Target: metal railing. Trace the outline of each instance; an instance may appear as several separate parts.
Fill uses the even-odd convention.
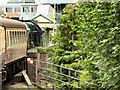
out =
[[[57,90],[55,89],[60,90],[70,90],[74,88],[76,90],[76,89],[80,90],[80,70],[76,70],[72,69],[62,66],[52,63],[48,62],[48,59],[47,61],[43,60],[39,60],[40,66],[39,64],[39,69],[36,65],[36,63],[34,63],[35,70],[34,73],[34,77],[33,77],[35,81],[39,82],[39,86],[42,88],[47,89]],[[73,75],[73,73],[76,73],[76,75]],[[73,81],[77,82],[75,83],[71,82]]]

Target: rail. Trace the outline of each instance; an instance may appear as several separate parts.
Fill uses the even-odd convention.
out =
[[[46,89],[50,88],[50,89],[54,90],[58,89],[56,90],[71,90],[71,88],[75,88],[75,90],[78,89],[78,90],[82,89],[80,87],[80,70],[76,70],[62,66],[52,63],[48,62],[51,60],[45,60],[47,61],[40,59],[39,62],[40,66],[39,64],[39,69],[36,64],[37,63],[34,63],[35,71],[33,72],[34,74],[34,81],[40,82],[39,83],[39,84],[42,88]],[[78,83],[74,84],[72,83],[73,79],[74,80]],[[75,74],[76,72],[76,75],[72,75],[74,71]],[[37,72],[36,70],[37,68]],[[66,87],[63,87],[64,86]]]

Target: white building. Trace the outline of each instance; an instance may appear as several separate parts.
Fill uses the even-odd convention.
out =
[[[46,3],[55,4],[64,4],[71,3],[75,3],[79,1],[77,0],[38,0],[42,3]]]
[[[4,13],[5,15],[5,17],[10,18],[15,18],[21,20],[25,20],[32,19],[32,17],[34,17],[36,13],[38,4],[35,3],[34,0],[11,0],[7,2],[8,3],[0,7]]]

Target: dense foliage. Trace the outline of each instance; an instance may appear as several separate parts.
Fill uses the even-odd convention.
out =
[[[56,34],[53,39],[53,42],[56,44],[49,50],[52,52],[49,52],[51,56],[52,62],[63,66],[72,68],[76,69],[80,69],[82,73],[81,73],[80,77],[81,83],[80,83],[82,88],[92,88],[112,90],[119,90],[120,86],[120,2],[113,2],[115,3],[109,2],[110,3],[106,2],[101,3],[97,2],[83,2],[85,3],[81,3],[78,5],[71,4],[66,6],[61,17],[61,25],[60,25]],[[72,82],[75,83],[75,81]]]

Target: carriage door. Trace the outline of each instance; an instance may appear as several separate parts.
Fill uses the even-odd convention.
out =
[[[2,62],[4,57],[2,56],[5,54],[3,54],[5,50],[5,32],[4,34],[5,31],[3,27],[1,25],[0,28],[0,90],[2,86]]]
[[[5,32],[4,27],[0,26],[0,55],[4,54],[5,50]],[[1,59],[0,61],[1,63]]]

